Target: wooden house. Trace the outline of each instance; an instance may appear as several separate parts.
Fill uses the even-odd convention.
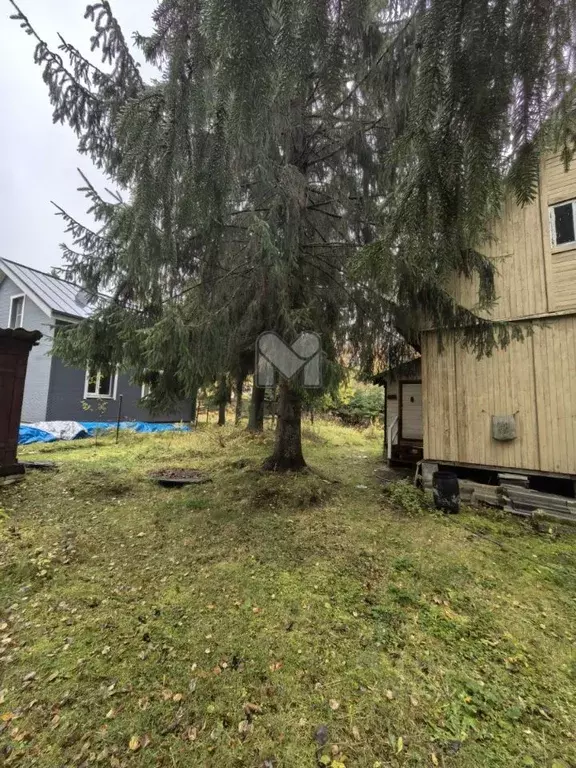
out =
[[[550,157],[542,163],[538,197],[524,208],[509,199],[494,226],[495,239],[487,248],[497,267],[496,289],[498,300],[490,316],[506,322],[523,321],[531,331],[524,339],[479,360],[448,337],[440,350],[434,330],[423,333],[421,339],[422,435],[425,460],[447,466],[519,471],[532,475],[545,474],[576,480],[576,163],[566,172],[559,157]],[[471,309],[477,302],[477,282],[460,278],[455,288],[455,296]]]

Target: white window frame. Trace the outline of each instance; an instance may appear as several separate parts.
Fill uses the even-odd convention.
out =
[[[551,246],[554,251],[563,250],[569,250],[576,249],[576,198],[555,203],[549,206],[550,236],[551,242]],[[569,205],[570,203],[572,205],[574,232],[575,230],[575,240],[565,243],[557,244],[556,239],[556,231],[555,210],[557,207]]]
[[[17,328],[24,328],[24,318],[26,299],[26,295],[23,293],[10,296],[10,303],[9,310],[8,323],[7,327],[12,329]],[[13,306],[14,302],[19,299],[22,299],[21,324],[12,326],[12,322]]]
[[[99,369],[96,373],[96,378],[95,393],[89,393],[90,373],[91,373],[90,368],[87,368],[85,377],[84,398],[85,400],[89,399],[104,400],[116,400],[117,396],[118,378],[118,370],[111,374],[111,394],[106,395],[104,394],[98,394],[102,373]]]
[[[145,382],[141,386],[141,399],[143,399],[148,396],[151,392],[152,391],[152,387],[150,383]],[[164,374],[164,370],[161,370],[156,372],[160,377]]]

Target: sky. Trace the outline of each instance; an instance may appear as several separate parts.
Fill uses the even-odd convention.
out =
[[[46,271],[62,263],[59,245],[64,239],[64,221],[55,215],[51,199],[80,221],[87,223],[85,199],[77,190],[81,183],[76,169],[80,167],[99,188],[106,182],[87,158],[76,153],[76,136],[67,125],[54,125],[47,89],[42,79],[42,68],[34,64],[33,55],[35,44],[9,17],[13,10],[9,0],[0,1],[0,256]],[[88,56],[91,23],[83,18],[87,0],[17,0],[19,6],[39,34],[53,50],[58,47],[58,33]],[[111,4],[128,40],[135,30],[146,34],[151,28],[151,14],[158,0],[112,0]]]

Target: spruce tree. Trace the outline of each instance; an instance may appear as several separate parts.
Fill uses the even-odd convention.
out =
[[[70,363],[130,368],[138,380],[155,379],[150,403],[164,407],[201,386],[237,374],[260,332],[273,329],[289,342],[308,329],[322,334],[327,369],[334,371],[340,350],[353,347],[358,364],[367,369],[401,336],[413,342],[424,322],[450,328],[482,355],[507,342],[518,328],[491,322],[453,302],[447,287],[454,272],[480,276],[482,309],[494,302],[494,265],[481,253],[492,216],[497,215],[507,177],[522,201],[533,195],[539,152],[561,139],[567,163],[573,151],[573,45],[575,0],[398,0],[392,3],[353,0],[161,0],[153,16],[154,32],[148,37],[136,36],[136,46],[160,74],[146,83],[106,0],[89,6],[86,15],[96,23],[90,46],[102,52],[101,70],[66,41],[53,53],[18,8],[15,17],[37,41],[35,59],[43,68],[56,121],[69,123],[78,136],[78,148],[109,176],[114,193],[103,197],[84,176],[83,190],[100,230],[91,232],[60,209],[71,243],[63,246],[67,274],[93,291],[113,294],[91,319],[60,334],[54,349]],[[301,392],[296,382],[281,382],[276,444],[268,469],[297,469],[304,466],[300,436]]]

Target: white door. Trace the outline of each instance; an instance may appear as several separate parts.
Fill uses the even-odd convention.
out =
[[[401,384],[402,400],[401,404],[402,410],[402,419],[401,417],[402,430],[401,439],[422,440],[423,436],[422,390],[422,386],[421,382],[406,382]]]

